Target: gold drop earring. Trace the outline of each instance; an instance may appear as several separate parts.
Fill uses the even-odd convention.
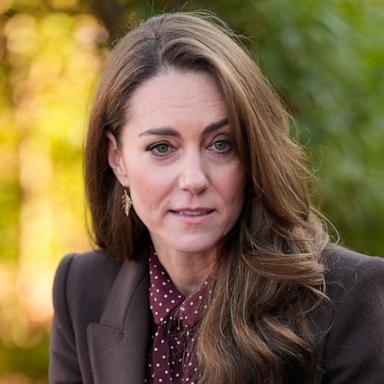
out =
[[[125,216],[128,217],[132,204],[132,202],[129,195],[127,191],[127,188],[123,187],[123,191],[124,190],[122,197],[121,195],[123,209]]]

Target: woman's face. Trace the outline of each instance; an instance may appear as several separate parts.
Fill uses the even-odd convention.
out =
[[[146,81],[135,90],[130,100],[127,121],[121,132],[121,147],[117,148],[113,135],[109,135],[109,162],[121,184],[129,188],[134,210],[148,229],[156,249],[189,253],[211,252],[215,250],[219,240],[231,229],[240,214],[244,196],[245,174],[232,145],[231,128],[228,123],[228,113],[225,100],[213,78],[207,74],[192,72],[183,72],[170,69]]]

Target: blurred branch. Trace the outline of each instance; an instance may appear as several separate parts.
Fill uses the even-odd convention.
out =
[[[128,5],[123,2],[119,2],[115,0],[91,0],[90,5],[92,13],[102,22],[109,32],[110,35],[109,40],[111,44],[113,42],[118,38],[126,31],[125,27],[128,20],[131,9],[129,9]],[[166,0],[157,2],[157,7],[163,11],[171,12],[184,10],[188,8],[188,1],[184,0]],[[147,0],[141,4],[140,10],[145,14],[153,8],[154,4],[150,5],[151,1]],[[132,1],[130,5],[133,7],[137,8],[139,2]],[[160,7],[161,3],[163,7]]]
[[[121,31],[120,27],[123,23],[124,19],[124,8],[117,1],[113,0],[93,0],[89,3],[94,14],[104,25],[107,29],[109,33],[109,39],[110,43],[117,39]]]

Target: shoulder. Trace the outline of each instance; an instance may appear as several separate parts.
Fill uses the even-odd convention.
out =
[[[74,253],[64,256],[57,267],[53,287],[53,305],[56,314],[65,313],[71,313],[75,316],[80,313],[82,316],[86,316],[91,320],[100,316],[104,305],[114,282],[123,262],[115,260],[104,251],[98,250],[94,250],[83,253]]]
[[[356,252],[335,244],[329,243],[323,251],[323,255],[326,267],[327,272],[331,272],[345,269],[346,268],[352,270],[364,268],[362,270],[369,269],[373,266],[377,266],[379,268],[384,268],[384,259],[380,257],[370,256]]]
[[[75,286],[86,286],[91,289],[94,285],[98,286],[104,281],[114,280],[113,279],[122,265],[122,261],[117,261],[107,254],[107,252],[100,250],[93,250],[83,253],[72,253],[63,257],[59,264],[56,272],[55,283],[60,281],[69,279],[75,283]],[[102,282],[100,280],[102,276]]]
[[[327,295],[330,299],[332,315],[328,319],[326,326],[328,330],[321,346],[325,383],[384,383],[384,260],[378,257],[366,256],[335,245],[329,245],[323,252],[326,276]]]
[[[364,255],[330,243],[325,249],[323,253],[323,257],[325,268],[325,275],[328,293],[332,299],[347,295],[352,292],[356,293],[363,298],[369,293],[376,289],[384,289],[384,259],[377,257]]]
[[[88,291],[101,290],[105,287],[108,287],[114,280],[123,262],[115,260],[104,251],[100,250],[94,250],[83,253],[75,253],[69,254],[63,257],[58,266],[55,277],[54,286],[54,291],[66,287],[72,290],[78,290],[84,288]]]

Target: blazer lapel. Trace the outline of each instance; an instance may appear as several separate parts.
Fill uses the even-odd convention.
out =
[[[125,261],[118,274],[110,294],[102,317],[99,323],[90,324],[87,329],[87,334],[92,371],[95,384],[143,384],[146,374],[147,354],[151,329],[151,315],[148,300],[149,277],[147,265],[142,261]]]

